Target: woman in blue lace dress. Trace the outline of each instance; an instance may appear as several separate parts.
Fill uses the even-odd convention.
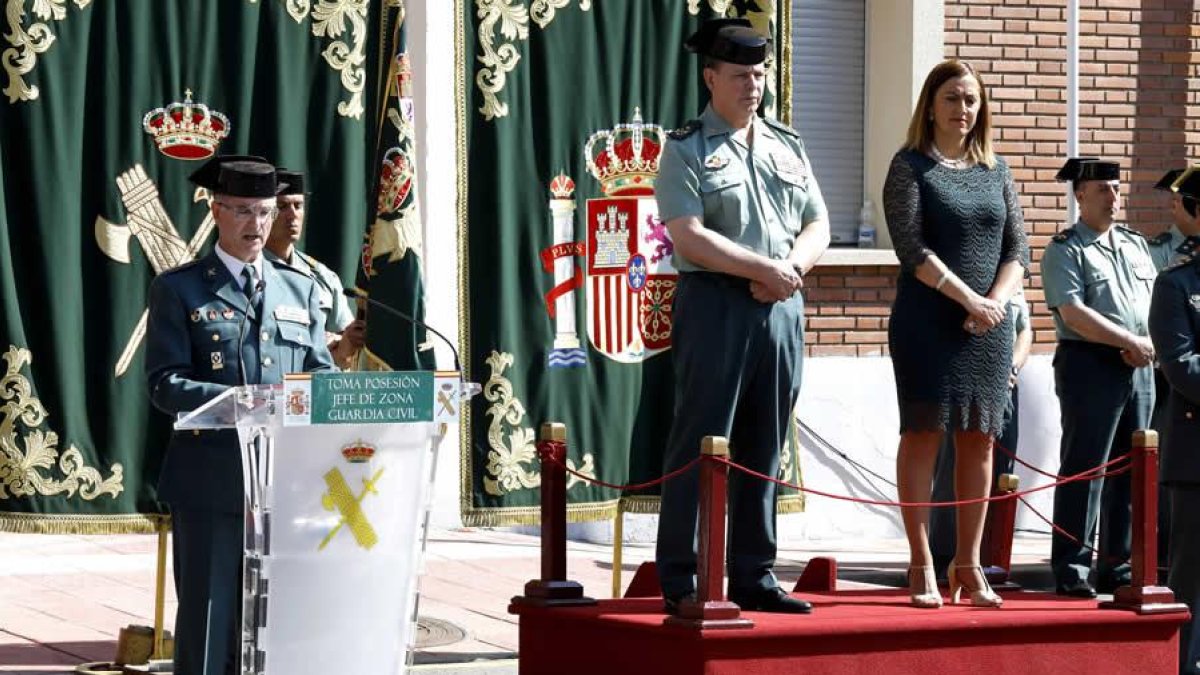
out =
[[[980,77],[968,64],[951,59],[934,68],[925,81],[903,148],[894,156],[883,190],[887,223],[901,267],[889,327],[889,342],[898,395],[901,437],[897,460],[899,495],[903,502],[929,502],[933,469],[943,433],[953,433],[956,452],[956,495],[960,501],[989,495],[993,439],[1001,430],[1012,351],[1012,320],[1004,309],[1010,297],[1019,287],[1029,260],[1023,219],[1011,173],[1003,160],[993,154],[987,93]],[[990,589],[979,567],[979,553],[987,505],[982,503],[958,507],[956,556],[948,572],[953,603],[965,588],[974,605],[1000,607],[1001,599]],[[928,538],[929,508],[907,507],[901,512],[910,549],[909,586],[914,606],[939,607],[943,602],[935,583]]]

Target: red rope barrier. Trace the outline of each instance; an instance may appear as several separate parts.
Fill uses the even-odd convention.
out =
[[[957,506],[1013,499],[1068,483],[1083,480],[1092,480],[1098,477],[1091,475],[1129,457],[1124,455],[1091,469],[1058,481],[1026,490],[995,496],[945,502],[898,502],[857,498],[825,492],[792,484],[741,466],[727,459],[713,457],[708,459],[724,463],[748,475],[807,493],[814,494],[832,499],[879,506],[910,507],[934,507]]]
[[[1131,466],[1126,466],[1111,472],[1096,474],[1118,462],[1129,459],[1128,454],[1117,457],[1099,466],[1069,477],[1065,477],[1055,482],[1022,491],[995,496],[944,502],[913,502],[909,503],[866,499],[830,493],[794,484],[754,471],[723,458],[698,456],[684,466],[657,479],[643,483],[622,485],[608,483],[581,473],[568,467],[543,448],[543,444],[538,443],[539,456],[543,462],[555,464],[571,475],[587,483],[621,491],[639,490],[659,485],[687,471],[703,459],[720,462],[746,474],[806,493],[827,497],[832,499],[879,506],[912,507],[936,507],[957,506],[1015,499],[1037,492],[1068,483],[1117,475],[1129,471]]]
[[[538,454],[542,462],[554,464],[560,467],[567,473],[587,483],[616,490],[627,491],[641,490],[659,485],[680,475],[698,464],[702,458],[698,456],[684,466],[657,479],[642,483],[621,485],[609,483],[581,473],[568,467],[549,452],[549,447],[557,442],[544,442],[537,444]]]
[[[992,446],[1006,455],[1017,463],[1027,468],[1036,473],[1054,480],[1062,480],[1067,477],[1048,472],[1036,466],[1031,464],[1017,456],[1016,453],[995,442]],[[1107,473],[1098,476],[1095,478],[1101,478],[1118,475],[1129,467],[1125,467],[1121,470]],[[1123,457],[1129,457],[1128,454]]]

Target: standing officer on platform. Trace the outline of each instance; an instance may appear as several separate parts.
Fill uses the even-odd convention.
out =
[[[685,42],[688,49],[703,56],[703,77],[712,99],[700,118],[671,133],[663,151],[656,190],[659,212],[674,242],[674,266],[681,271],[674,302],[672,336],[675,365],[675,415],[665,454],[664,473],[676,470],[697,456],[703,436],[729,437],[734,462],[772,477],[778,473],[781,448],[799,391],[803,345],[802,278],[829,245],[830,234],[826,208],[799,135],[791,128],[757,114],[763,92],[768,42],[743,19],[710,20]],[[729,599],[747,610],[808,613],[812,605],[785,593],[772,573],[776,552],[774,484],[736,472],[730,477],[728,566]],[[693,470],[663,485],[656,560],[667,613],[676,614],[695,591],[698,471]]]
[[[1190,251],[1179,256],[1159,277],[1155,284],[1149,319],[1150,334],[1159,357],[1161,370],[1171,386],[1162,426],[1160,476],[1168,494],[1171,512],[1168,585],[1192,613],[1193,618],[1180,631],[1180,673],[1200,673],[1200,625],[1194,619],[1200,601],[1200,442],[1200,257]],[[1186,172],[1175,172],[1169,188],[1174,192],[1173,212],[1176,224],[1190,242],[1200,235],[1200,168],[1193,167]]]
[[[329,268],[314,258],[298,250],[296,245],[302,235],[305,222],[305,177],[303,173],[279,169],[277,173],[280,182],[288,184],[278,195],[277,202],[278,214],[268,237],[264,253],[269,260],[289,265],[309,277],[317,284],[321,309],[325,317],[324,326],[328,347],[337,365],[343,369],[348,369],[365,342],[365,322],[360,319],[356,320],[343,291],[342,281]]]
[[[273,166],[258,159],[217,157],[193,174],[192,181],[214,193],[211,208],[218,231],[218,242],[209,255],[160,274],[151,285],[147,334],[146,376],[153,405],[170,416],[193,410],[238,384],[281,383],[285,373],[334,369],[324,338],[317,288],[312,280],[290,268],[265,261],[261,254],[275,211],[277,180]],[[178,602],[174,675],[229,675],[235,672],[240,641],[241,564],[243,548],[243,487],[240,446],[235,430],[177,431],[172,434],[158,483],[159,497],[170,505],[173,525],[174,569]]]
[[[1148,428],[1154,395],[1152,365],[1156,355],[1146,332],[1150,295],[1156,272],[1145,237],[1113,221],[1121,207],[1118,163],[1093,159],[1070,159],[1056,177],[1071,182],[1080,210],[1080,221],[1053,237],[1041,261],[1046,304],[1052,310],[1059,342],[1054,361],[1056,392],[1060,400],[1062,431],[1059,474],[1066,476],[1085,472],[1130,451],[1133,430]],[[1053,539],[1051,559],[1058,594],[1091,599],[1097,592],[1088,581],[1092,555],[1089,546],[1099,522],[1097,588],[1110,593],[1130,578],[1131,520],[1130,476],[1126,474],[1070,483],[1055,489],[1053,522],[1075,538],[1057,537]]]

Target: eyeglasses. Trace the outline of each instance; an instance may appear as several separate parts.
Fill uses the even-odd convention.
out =
[[[266,220],[273,220],[278,214],[278,209],[274,207],[265,207],[253,208],[241,206],[234,206],[227,203],[218,201],[216,203],[229,210],[237,220],[246,221],[253,219],[257,221]]]

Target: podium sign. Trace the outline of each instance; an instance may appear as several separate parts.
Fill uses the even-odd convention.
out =
[[[233,389],[176,422],[176,429],[237,428],[242,445],[246,511],[241,675],[276,675],[327,672],[386,675],[403,672],[415,633],[416,581],[425,540],[436,449],[446,427],[438,419],[456,419],[458,404],[479,389],[450,374],[416,373],[343,373],[290,376],[283,385],[258,385]]]

